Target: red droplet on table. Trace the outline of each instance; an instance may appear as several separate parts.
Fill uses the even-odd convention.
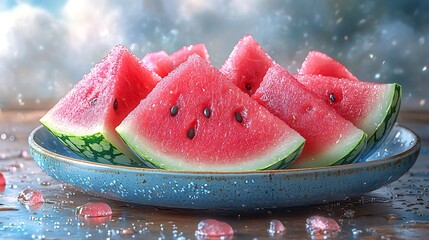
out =
[[[285,227],[281,221],[277,220],[271,220],[270,222],[270,226],[268,230],[269,233],[272,234],[277,234],[285,232]]]
[[[42,203],[45,201],[41,192],[37,190],[28,189],[24,189],[26,190],[21,191],[18,196],[18,201],[22,204],[29,205],[33,205],[38,203]]]
[[[112,215],[112,211],[111,207],[107,204],[103,202],[89,202],[85,204],[76,208],[76,214],[80,216],[88,218],[97,217],[104,217]]]
[[[197,230],[195,231],[195,235],[198,237],[222,237],[223,239],[227,239],[232,238],[233,234],[234,236],[234,231],[232,227],[228,223],[219,221],[214,219],[207,219],[199,222]]]
[[[312,216],[306,219],[306,228],[312,233],[320,233],[326,231],[333,231],[333,232],[341,230],[341,228],[339,225],[334,219],[328,218],[321,216]]]

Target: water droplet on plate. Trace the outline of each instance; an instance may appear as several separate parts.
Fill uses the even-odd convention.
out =
[[[381,75],[380,73],[376,73],[374,76],[375,79],[380,79]]]

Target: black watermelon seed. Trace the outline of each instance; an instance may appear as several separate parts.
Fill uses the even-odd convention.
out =
[[[194,128],[190,128],[187,133],[187,137],[192,140],[194,138],[195,134],[195,129]]]
[[[173,116],[177,115],[178,111],[178,107],[179,106],[175,105],[171,107],[170,112],[171,116]]]
[[[209,108],[204,108],[203,113],[206,118],[209,118],[211,116],[211,112]]]
[[[335,97],[334,93],[330,93],[329,98],[331,102],[331,103],[335,102]]]
[[[96,104],[98,98],[93,98],[95,99],[92,99],[89,103],[90,106],[92,106]]]
[[[248,82],[245,86],[246,89],[250,91],[251,90],[251,86]]]
[[[234,113],[236,121],[240,122],[240,124],[243,120],[241,113],[237,112]]]
[[[116,99],[115,99],[113,104],[113,108],[115,111],[118,107],[118,103]]]

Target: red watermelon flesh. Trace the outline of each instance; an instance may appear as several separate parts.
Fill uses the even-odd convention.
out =
[[[350,121],[356,126],[364,131],[368,136],[368,141],[367,148],[364,154],[371,151],[375,147],[379,145],[392,128],[398,115],[400,106],[401,86],[395,83],[391,84],[386,84],[358,81],[351,81],[348,79],[342,79],[317,75],[301,75],[299,74],[294,76],[300,82],[309,90],[315,94],[336,110],[341,116]]]
[[[141,62],[143,66],[156,73],[162,78],[166,76],[170,72],[174,69],[173,62],[169,56],[165,51],[159,51],[155,52],[148,53],[142,58]]]
[[[204,44],[200,43],[198,44],[197,44],[186,46],[183,47],[170,55],[170,59],[172,60],[173,64],[173,68],[177,68],[180,64],[184,63],[191,55],[196,54],[200,56],[202,58],[209,63],[210,63],[210,58],[207,50]]]
[[[269,69],[260,86],[252,97],[302,135],[307,140],[302,153],[299,157],[291,166],[293,168],[326,166],[351,162],[361,154],[365,144],[365,133],[358,129],[350,122],[345,119],[335,112],[336,111],[308,90],[281,66],[277,65]]]
[[[176,170],[205,171],[243,171],[284,167],[298,156],[304,142],[300,135],[232,84],[215,68],[198,56],[194,55],[163,79],[151,93],[140,104],[116,129],[122,138],[135,153],[155,167]]]
[[[141,67],[139,60],[124,47],[119,45],[113,48],[110,53],[74,86],[72,90],[55,105],[40,121],[56,136],[74,151],[80,155],[97,162],[106,162],[114,164],[134,164],[138,160],[123,143],[114,129],[139,103],[155,86],[161,79],[147,69]],[[125,158],[121,153],[127,154]]]
[[[339,62],[326,54],[318,51],[310,51],[304,61],[298,73],[304,75],[310,74],[311,75],[318,75],[355,80],[358,80],[348,69]]]
[[[237,86],[244,92],[245,92],[251,96],[259,86],[267,70],[276,63],[250,35],[245,35],[236,45],[226,61],[219,70],[224,74]]]
[[[158,74],[162,78],[168,75],[171,71],[187,60],[189,56],[193,54],[197,54],[204,59],[210,64],[210,58],[207,50],[204,44],[200,43],[201,44],[196,44],[183,47],[170,55],[169,55],[164,51],[160,51],[148,53],[142,58],[142,65],[153,71]]]

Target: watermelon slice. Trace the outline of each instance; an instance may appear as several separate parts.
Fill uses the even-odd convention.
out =
[[[155,86],[161,79],[148,70],[141,67],[138,59],[134,56],[124,47],[118,45],[113,48],[109,54],[75,85],[73,89],[54,106],[40,121],[46,127],[67,146],[78,154],[93,161],[105,163],[143,166],[136,156],[129,151],[114,129],[139,103]]]
[[[300,83],[279,64],[269,69],[260,86],[252,97],[302,135],[307,140],[302,153],[299,157],[290,167],[294,168],[317,167],[350,163],[360,155],[364,148],[366,140],[366,134],[335,112],[336,111],[308,90]]]
[[[170,72],[174,69],[173,62],[168,54],[164,51],[156,51],[158,52],[154,52],[148,53],[142,58],[141,63],[144,67],[154,72],[160,76],[161,77],[165,77]]]
[[[172,60],[174,68],[176,68],[181,64],[185,62],[191,55],[196,54],[200,56],[202,58],[210,64],[210,60],[208,52],[204,44],[200,43],[198,44],[197,44],[186,46],[183,47],[170,55],[170,59]]]
[[[138,155],[149,164],[159,168],[178,170],[205,171],[244,171],[283,168],[296,158],[301,151],[304,140],[299,134],[232,84],[215,68],[198,56],[194,55],[163,79],[141,103],[116,129],[126,144]]]
[[[237,86],[244,92],[248,93],[251,96],[259,86],[265,74],[270,67],[274,66],[275,62],[250,35],[246,35],[241,39],[240,39],[227,59],[220,69],[221,72],[225,75]]]
[[[358,80],[348,69],[339,62],[327,55],[321,52],[317,51],[310,51],[304,61],[298,73],[304,75],[310,74],[308,75],[318,75],[334,77],[339,78],[344,78],[354,80]]]
[[[204,44],[200,43],[200,44],[185,46],[170,55],[169,55],[164,51],[160,51],[148,53],[142,58],[141,63],[143,66],[156,73],[163,78],[168,75],[171,71],[187,60],[189,56],[193,54],[197,54],[201,57],[205,59],[210,64],[210,60],[208,52]]]
[[[342,79],[317,75],[294,75],[302,84],[332,107],[341,115],[346,119],[350,121],[357,127],[361,129],[368,135],[367,146],[362,156],[364,156],[371,153],[381,144],[392,128],[398,116],[401,100],[401,86],[395,83],[391,84],[385,84],[357,81],[351,81],[348,79]]]

